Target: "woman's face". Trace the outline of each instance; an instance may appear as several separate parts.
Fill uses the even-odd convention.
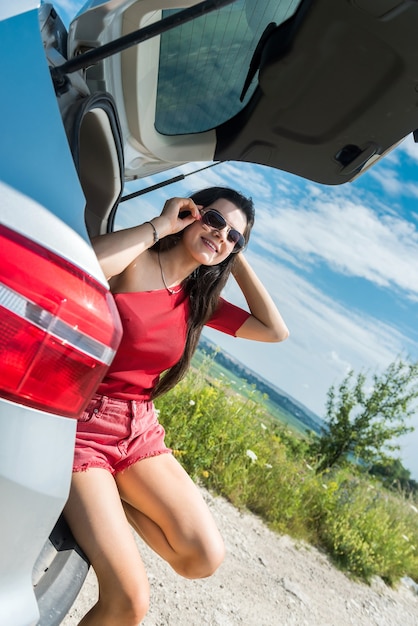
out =
[[[243,234],[247,225],[247,221],[244,213],[236,205],[229,201],[224,199],[218,199],[200,210],[203,215],[209,208],[216,209],[225,219],[227,226],[221,230],[212,227],[205,224],[201,221],[197,221],[184,231],[183,240],[184,244],[192,255],[200,264],[210,266],[219,264],[224,260],[233,252],[235,245],[234,241],[229,240],[228,235],[231,229]]]

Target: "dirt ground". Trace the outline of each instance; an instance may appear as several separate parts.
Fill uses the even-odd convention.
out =
[[[418,595],[413,583],[402,582],[396,590],[390,589],[378,578],[369,586],[354,582],[332,566],[326,556],[313,548],[272,532],[256,516],[240,512],[225,500],[202,490],[223,535],[227,550],[226,559],[215,575],[209,579],[194,581],[184,580],[173,572],[170,567],[150,550],[138,538],[138,545],[149,574],[151,586],[151,609],[143,622],[143,626],[233,626],[243,624],[247,626],[348,626],[418,626]],[[75,626],[95,601],[97,588],[94,572],[91,571],[75,604],[63,622],[63,626]]]

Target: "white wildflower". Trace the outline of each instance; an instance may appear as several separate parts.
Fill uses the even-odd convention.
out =
[[[260,423],[261,428],[265,431],[267,430],[267,426],[263,423]]]
[[[402,534],[402,538],[406,541],[409,542],[409,540],[408,536],[407,536],[404,534]]]
[[[266,462],[265,467],[268,469],[272,469],[273,466],[271,464],[267,463]]]
[[[257,461],[258,457],[257,456],[252,450],[248,449],[246,450],[246,454],[251,460],[253,462]]]
[[[160,414],[160,409],[154,409],[155,413],[157,416],[157,418]]]
[[[323,482],[322,486],[326,491],[328,488],[328,486],[324,483]]]
[[[190,407],[191,406],[195,406],[195,404],[196,404],[194,400],[191,399],[189,402]]]

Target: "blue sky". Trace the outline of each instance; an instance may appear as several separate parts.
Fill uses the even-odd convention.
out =
[[[397,356],[408,356],[414,360],[418,359],[418,182],[418,147],[410,136],[395,150],[353,183],[336,187],[322,186],[266,167],[228,162],[188,177],[184,181],[123,204],[116,222],[118,227],[128,226],[150,218],[159,213],[166,197],[188,194],[203,187],[220,184],[234,187],[253,198],[256,208],[256,222],[246,255],[271,293],[290,329],[291,337],[282,344],[258,344],[230,338],[214,331],[204,333],[213,341],[318,414],[323,417],[327,391],[332,384],[338,384],[349,370],[381,373]],[[413,421],[416,431],[402,439],[402,462],[418,480],[418,412]],[[66,24],[82,3],[61,0],[55,4]],[[127,186],[128,193],[175,175],[179,170],[171,171]],[[242,305],[242,297],[232,280],[225,296]],[[188,164],[179,169],[184,172],[189,172],[205,164]]]

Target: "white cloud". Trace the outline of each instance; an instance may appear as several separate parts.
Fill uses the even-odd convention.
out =
[[[379,168],[369,170],[369,176],[374,179],[380,184],[384,191],[390,195],[394,196],[405,195],[405,186],[404,181],[400,180],[399,176],[397,171],[382,166]]]
[[[409,156],[413,161],[418,162],[418,143],[415,143],[414,139],[412,134],[409,134],[403,142],[399,146],[398,150],[403,152]]]
[[[279,206],[275,214],[263,212],[263,218],[258,230],[258,236],[269,251],[289,260],[289,255],[293,255],[295,266],[314,266],[323,261],[335,272],[350,276],[360,277],[382,287],[399,289],[412,298],[418,297],[418,232],[412,223],[391,214],[378,214],[366,205],[332,196],[326,198],[322,196],[313,197],[310,203],[303,206]]]
[[[385,167],[381,167],[377,169],[369,171],[369,176],[378,182],[384,191],[391,196],[398,198],[402,196],[405,197],[418,197],[418,184],[401,178],[399,172]]]
[[[328,359],[329,363],[337,368],[338,370],[343,371],[347,374],[353,369],[352,364],[342,358],[336,350],[332,350],[329,354]]]
[[[381,186],[383,191],[394,198],[399,199],[403,197],[418,197],[418,184],[414,180],[408,180],[404,165],[410,166],[418,163],[418,144],[414,142],[413,135],[409,134],[395,149],[387,154],[378,165],[369,169],[366,175],[374,180]]]
[[[380,158],[380,163],[385,162],[383,163],[390,164],[393,166],[399,166],[401,159],[401,152],[400,147],[404,140],[402,140],[398,145],[388,151],[381,160]],[[370,170],[373,171],[373,166]]]
[[[186,180],[184,184],[190,193],[211,186],[230,186],[246,195],[255,199],[261,196],[263,200],[271,204],[275,199],[275,191],[273,187],[266,184],[265,172],[263,168],[254,166],[249,164],[241,164],[236,162],[230,161],[218,165],[214,167],[195,174]],[[203,164],[194,163],[190,165],[190,171],[200,168]]]

